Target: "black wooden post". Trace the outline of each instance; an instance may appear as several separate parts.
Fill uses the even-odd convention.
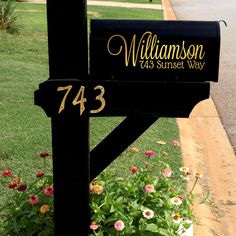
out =
[[[90,218],[89,213],[89,142],[88,117],[73,116],[65,117],[56,116],[52,118],[52,137],[54,178],[55,198],[55,235],[66,236],[84,236],[88,235],[88,231]],[[50,80],[71,79],[75,79],[86,80],[88,76],[87,38],[87,21],[86,0],[66,2],[61,0],[47,0],[48,33],[49,51],[49,60]]]

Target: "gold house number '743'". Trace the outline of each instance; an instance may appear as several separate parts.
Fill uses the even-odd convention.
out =
[[[87,99],[85,97],[85,86],[80,86],[80,88],[77,94],[73,100],[72,103],[74,106],[79,105],[80,105],[80,116],[82,115],[85,110],[85,104],[87,101]],[[99,109],[91,110],[90,109],[90,113],[95,114],[101,112],[105,107],[106,102],[103,96],[104,96],[105,90],[103,86],[99,85],[98,84],[95,88],[94,86],[94,90],[98,90],[101,92],[96,96],[95,100],[101,101],[99,102],[101,103],[100,107],[97,108]],[[65,108],[65,104],[68,96],[73,87],[72,85],[67,85],[69,86],[62,86],[64,87],[59,86],[57,89],[58,92],[63,91],[65,91],[65,93],[61,102],[60,105],[58,113],[60,114]]]

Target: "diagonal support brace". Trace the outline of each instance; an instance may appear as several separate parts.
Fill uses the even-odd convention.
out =
[[[91,151],[90,156],[90,181],[94,179],[98,175],[118,156],[130,145],[144,132],[160,117],[128,117],[119,125],[102,141]]]

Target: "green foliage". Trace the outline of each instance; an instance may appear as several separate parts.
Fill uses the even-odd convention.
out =
[[[99,15],[99,18],[110,19],[127,19],[156,20],[162,20],[163,18],[163,11],[161,10],[146,9],[134,8],[115,7],[93,6],[88,6],[88,14],[91,15],[91,18],[97,18]]]
[[[178,128],[175,119],[171,118],[160,118],[131,145],[131,147],[126,150],[117,158],[112,162],[106,170],[113,176],[125,177],[129,175],[129,166],[133,166],[135,162],[139,166],[143,166],[145,161],[149,162],[153,167],[156,170],[160,171],[156,156],[161,155],[163,162],[168,163],[174,174],[182,165],[181,152],[181,148],[174,148],[172,144],[172,140],[178,140],[179,138]],[[97,118],[91,119],[91,137],[94,138],[90,141],[94,145],[94,141],[99,141],[109,133],[114,124],[121,122],[121,118]],[[148,150],[153,150],[156,154],[153,158],[144,157],[144,152]],[[139,152],[134,154],[129,149],[133,147],[139,147]],[[166,145],[160,145],[156,142],[162,140],[166,141]],[[150,169],[148,174],[152,175],[152,170]]]
[[[9,0],[5,2],[1,1],[0,2],[0,31],[5,31],[8,33],[14,33],[18,32],[19,27],[17,24],[17,16],[15,12],[15,5],[13,1],[14,0]]]
[[[110,176],[108,172],[103,172],[91,185],[91,205],[92,222],[90,227],[94,231],[89,235],[98,235],[104,236],[113,235],[152,236],[157,235],[168,236],[181,235],[183,231],[187,230],[192,223],[193,217],[192,212],[190,207],[192,203],[192,190],[188,194],[183,187],[185,180],[180,177],[180,171],[173,176],[168,164],[160,160],[158,161],[161,168],[166,171],[160,172],[156,169],[149,166],[135,168],[131,168],[130,174],[127,179],[119,177]],[[122,228],[116,228],[116,221],[120,221],[124,224]],[[150,176],[150,170],[157,175]]]
[[[0,235],[29,236],[35,235],[40,236],[48,236],[54,234],[53,209],[53,182],[52,175],[46,175],[42,172],[38,172],[39,176],[35,177],[32,181],[27,181],[24,175],[20,174],[16,175],[10,171],[3,171],[0,180],[0,185],[2,194],[7,196],[8,201],[5,204],[0,211],[0,215],[3,221],[0,230]],[[4,175],[4,173],[9,173],[9,175]],[[43,158],[44,162],[45,164],[45,158]],[[44,167],[44,171],[46,170]]]

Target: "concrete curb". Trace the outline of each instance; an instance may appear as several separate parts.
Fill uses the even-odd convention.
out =
[[[173,10],[173,8],[172,8],[169,0],[162,0],[162,2],[164,13],[164,19],[167,20],[176,20],[177,18]]]

